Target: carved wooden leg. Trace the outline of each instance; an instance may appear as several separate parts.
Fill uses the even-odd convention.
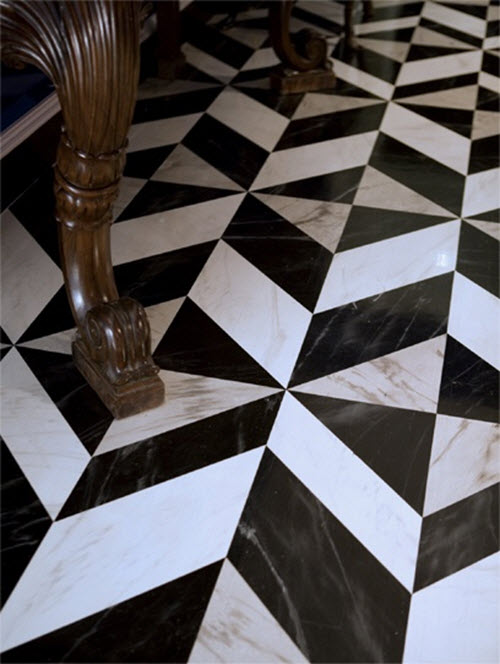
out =
[[[169,80],[174,79],[182,67],[185,63],[185,57],[181,49],[181,29],[179,0],[163,0],[156,5],[157,23],[158,45],[157,57],[158,61],[158,77]]]
[[[273,47],[284,66],[271,74],[271,86],[283,94],[295,93],[319,90],[334,87],[335,79],[331,64],[327,56],[327,45],[325,40],[312,30],[303,30],[294,36],[293,42],[289,32],[290,18],[293,4],[291,0],[271,1],[269,9],[270,34]]]
[[[55,84],[60,100],[64,124],[55,167],[56,210],[64,275],[69,299],[78,330],[73,349],[75,364],[116,417],[123,417],[158,405],[164,400],[164,388],[151,357],[149,325],[143,307],[130,297],[119,298],[113,274],[110,247],[111,210],[125,162],[125,148],[133,111],[138,80],[139,52],[139,17],[140,3],[119,1],[61,2],[21,0],[3,0],[0,4],[3,31],[2,54],[11,64],[33,63],[45,72]]]

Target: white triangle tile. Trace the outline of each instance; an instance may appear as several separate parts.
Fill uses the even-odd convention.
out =
[[[439,393],[446,335],[435,338],[338,372],[314,380],[293,389],[299,392],[380,405],[430,412],[436,412]]]
[[[470,85],[461,87],[435,92],[421,94],[398,99],[398,102],[427,106],[443,108],[452,108],[466,110],[474,110],[475,108],[478,91],[478,85]]]
[[[234,26],[225,30],[224,34],[255,50],[259,49],[268,37],[268,31],[264,29],[254,28],[251,29],[238,26]]]
[[[150,324],[151,334],[151,350],[153,354],[157,346],[162,339],[178,312],[186,297],[182,297],[176,299],[150,306],[146,308],[146,313]]]
[[[363,71],[340,60],[333,58],[334,71],[339,78],[377,96],[387,100],[391,99],[394,89],[393,85],[373,75]]]
[[[159,181],[193,185],[204,187],[219,188],[228,190],[243,191],[242,187],[234,182],[218,170],[183,145],[179,143],[150,179]]]
[[[380,100],[374,99],[336,95],[332,95],[317,93],[307,93],[297,108],[293,116],[294,120],[317,116],[317,115],[340,112],[374,105],[380,103]]]
[[[476,110],[474,116],[471,139],[475,140],[500,134],[500,117],[497,112]]]
[[[119,185],[118,194],[112,209],[112,215],[113,221],[117,219],[146,183],[146,179],[123,176],[120,180]]]
[[[376,39],[363,38],[359,37],[357,40],[360,46],[373,51],[401,63],[405,61],[410,47],[408,43],[404,42]]]
[[[500,168],[494,168],[470,175],[466,178],[462,208],[462,217],[469,217],[489,211],[498,209],[500,206],[500,189],[498,185],[500,181]]]
[[[433,513],[494,484],[500,480],[500,446],[499,429],[498,424],[442,415],[438,415],[436,421],[425,497],[424,516]]]
[[[74,487],[90,458],[88,453],[54,403],[47,394],[16,349],[12,348],[2,361],[2,384],[1,388],[2,434],[9,449],[37,494],[50,516],[55,518]]]
[[[263,48],[255,51],[245,63],[241,69],[241,71],[248,71],[248,70],[272,67],[280,64],[280,61],[273,48]]]
[[[434,46],[446,48],[454,48],[459,49],[472,50],[474,47],[467,43],[457,39],[448,36],[442,33],[418,25],[414,32],[411,42],[413,44],[427,46]]]
[[[256,193],[255,197],[286,219],[295,225],[301,230],[333,253],[335,252],[339,242],[352,207],[350,204],[345,204],[275,195]]]
[[[428,20],[436,22],[462,32],[466,34],[470,34],[480,39],[485,36],[486,24],[485,20],[472,15],[436,2],[432,2],[428,0],[424,5],[421,15]]]
[[[406,62],[402,64],[397,81],[397,86],[410,85],[427,81],[453,77],[467,74],[476,73],[480,71],[482,59],[482,52],[477,50],[460,53]]]
[[[182,50],[186,57],[187,62],[194,67],[223,83],[229,83],[237,74],[238,70],[192,45],[187,42],[182,45]]]
[[[113,263],[117,265],[201,243],[217,239],[221,236],[246,194],[242,193],[169,210],[129,220],[113,225],[111,229]]]
[[[189,294],[190,298],[200,307],[282,385],[288,383],[312,315],[308,310],[224,242],[219,242],[203,269]]]
[[[270,81],[268,76],[263,78],[255,79],[254,80],[244,81],[240,83],[234,83],[234,87],[241,87],[242,89],[247,88],[252,88],[257,89],[270,90]]]
[[[224,662],[232,664],[282,662],[306,663],[306,659],[284,630],[230,562],[225,559],[188,662],[193,663]]]
[[[356,35],[375,33],[385,31],[393,31],[401,29],[405,29],[415,27],[419,22],[420,18],[419,14],[415,14],[415,15],[376,21],[370,21],[354,24],[354,31]],[[393,4],[395,0],[391,0],[391,4]]]
[[[499,643],[498,618],[500,606],[498,590],[500,582],[500,554],[496,553],[481,560],[419,591],[412,596],[408,624],[403,660],[404,664],[447,662],[451,663],[468,662],[476,664],[489,664],[498,661]]]
[[[70,329],[55,333],[19,344],[19,346],[45,351],[71,355],[72,351],[72,345],[76,332],[76,327]]]
[[[210,83],[178,79],[174,81],[170,81],[157,78],[148,78],[139,86],[137,100],[169,96],[218,87],[219,83]]]
[[[48,303],[63,284],[62,272],[32,236],[8,209],[1,215],[1,234],[2,238],[1,261],[1,325],[12,342],[16,342],[23,333]]]
[[[280,389],[221,379],[161,370],[159,375],[165,385],[166,395],[165,403],[155,409],[120,420],[114,420],[97,449],[95,454],[100,454],[188,424],[276,393]]]
[[[178,143],[183,139],[201,117],[203,113],[195,113],[184,115],[140,123],[132,125],[129,132],[129,141],[127,149],[127,153]]]
[[[500,77],[494,76],[487,72],[481,70],[478,81],[480,86],[487,89],[496,94],[498,94],[500,87]]]
[[[421,517],[385,482],[290,394],[286,392],[268,442],[268,447],[289,469],[343,524],[409,591],[412,587],[417,557],[421,523]]]
[[[500,49],[500,35],[496,35],[491,37],[486,38],[483,43],[483,48],[489,53],[496,56],[496,57],[500,57],[500,55],[496,49]]]
[[[416,192],[370,166],[367,165],[354,200],[354,204],[367,207],[387,209],[439,216],[449,217],[454,215]]]
[[[500,241],[500,224],[497,222],[492,222],[480,220],[470,219],[466,219],[465,221],[485,233],[497,240]]]
[[[264,449],[258,448],[209,466],[58,521],[52,525],[5,605],[2,614],[2,646],[8,649],[103,610],[224,558],[227,552]]]

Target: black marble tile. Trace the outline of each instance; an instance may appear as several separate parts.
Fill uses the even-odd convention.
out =
[[[12,348],[11,346],[7,346],[9,347],[0,348],[0,360],[2,360]]]
[[[409,42],[413,36],[414,28],[410,27],[411,28],[397,28],[384,30],[380,30],[375,32],[368,32],[363,34],[362,38],[376,39],[394,41]],[[377,26],[374,26],[374,30],[377,30]]]
[[[160,368],[175,371],[231,380],[235,380],[274,387],[280,387],[279,383],[221,328],[191,300],[187,298],[152,355]]]
[[[469,164],[468,173],[473,174],[482,171],[496,168],[500,160],[500,139],[499,135],[495,135],[479,139],[472,141]],[[499,122],[499,134],[500,132],[500,120]]]
[[[376,0],[373,4],[373,14],[369,21],[378,21],[395,19],[419,15],[424,5],[424,2],[392,3],[385,6],[378,6]]]
[[[0,343],[7,344],[12,344],[12,342],[8,336],[5,331],[1,326],[0,328]]]
[[[233,131],[223,124],[205,114],[182,141],[183,145],[190,149],[244,188],[249,188],[267,157],[268,152],[240,134]]]
[[[435,414],[384,406],[356,402],[315,395],[293,392],[294,396],[329,429],[420,514],[423,510],[426,483],[433,436],[435,418]]]
[[[346,81],[339,77],[337,77],[335,82],[335,86],[333,89],[325,91],[321,91],[321,94],[326,94],[346,96],[350,96],[374,99],[378,99],[380,98],[356,86],[352,82]]]
[[[407,97],[453,89],[455,88],[477,84],[478,78],[478,73],[473,73],[452,77],[447,77],[435,80],[427,81],[420,83],[410,84],[396,87],[393,97],[395,100]]]
[[[462,221],[457,262],[457,271],[500,298],[499,257],[499,248],[498,241],[467,223]]]
[[[277,394],[237,407],[168,432],[160,434],[94,457],[88,465],[58,516],[61,519],[191,472],[266,444],[284,393]]]
[[[466,51],[460,48],[452,48],[439,46],[429,45],[412,44],[406,59],[407,62],[445,56],[462,54]]]
[[[0,587],[1,591],[1,606],[6,601],[52,523],[51,519],[15,460],[4,441],[0,438],[1,450],[1,548],[2,571]]]
[[[235,194],[234,190],[228,190],[199,186],[150,180],[142,188],[116,220],[116,223],[169,210],[212,200]]]
[[[489,221],[493,222],[500,223],[500,209],[496,208],[498,209],[493,210],[483,213],[475,215],[473,218],[479,220]]]
[[[349,48],[343,39],[337,45],[334,52],[334,56],[338,59],[356,68],[391,84],[394,84],[401,68],[401,63],[374,51],[365,48],[355,49]]]
[[[193,46],[227,64],[237,69],[241,68],[254,52],[252,48],[236,40],[206,24],[191,13],[187,12],[182,12],[182,31],[184,36]]]
[[[458,417],[498,422],[499,395],[499,374],[496,369],[452,337],[448,335],[445,353],[438,408],[439,413]]]
[[[430,106],[426,106],[413,104],[409,104],[402,102],[400,105],[434,122],[468,138],[471,136],[472,126],[474,111],[468,110],[445,108],[438,108]]]
[[[452,274],[447,274],[393,290],[317,314],[312,319],[290,381],[291,387],[341,370],[438,336],[446,331],[451,293]]]
[[[236,79],[233,79],[233,86],[248,96],[286,117],[291,118],[304,96],[304,93],[295,94],[281,95],[277,92],[268,88],[249,87],[244,79],[240,84],[235,85]],[[251,72],[241,72],[241,74],[248,74]],[[269,71],[267,71],[265,76],[269,76]]]
[[[176,146],[174,145],[169,145],[133,152],[128,154],[124,171],[124,175],[130,177],[149,179],[163,163]]]
[[[294,6],[292,15],[298,19],[300,19],[317,27],[323,35],[325,31],[332,34],[340,34],[343,30],[343,26],[340,24],[332,20],[310,11],[304,8],[308,5],[303,2],[301,7]]]
[[[162,662],[186,662],[193,645],[221,567],[221,562],[217,562],[66,626],[3,653],[3,662]]]
[[[228,244],[309,310],[313,311],[333,257],[332,253],[251,195],[247,195],[222,237]]]
[[[137,101],[133,117],[133,124],[152,121],[167,118],[203,112],[207,109],[219,94],[222,88],[221,84],[219,87],[199,90],[173,95],[143,99]]]
[[[270,90],[269,74],[275,69],[275,65],[271,66],[264,67],[239,71],[236,76],[232,79],[231,86],[233,87],[251,83],[257,81],[265,87],[259,88],[266,91]]]
[[[378,129],[382,120],[386,106],[385,102],[372,106],[315,116],[291,121],[275,148],[276,151],[351,135],[371,131]]]
[[[357,167],[333,173],[281,184],[259,190],[263,193],[331,202],[339,202],[347,204],[352,203],[364,171],[364,167]]]
[[[482,19],[486,19],[487,13],[487,5],[484,5],[472,3],[447,3],[447,7],[454,9],[463,13],[469,14],[478,18]]]
[[[56,293],[40,313],[25,331],[19,339],[17,343],[21,343],[42,337],[57,332],[73,328],[75,325],[68,301],[66,291],[63,285]]]
[[[47,393],[90,454],[94,452],[113,420],[113,416],[76,368],[73,361],[72,356],[63,354],[18,346],[19,352]]]
[[[500,112],[500,95],[495,92],[479,86],[478,97],[476,107],[479,110],[483,110],[496,112]]]
[[[483,52],[482,71],[486,72],[494,76],[499,77],[500,75],[500,59],[494,55],[487,52]]]
[[[361,206],[353,206],[337,248],[337,253],[357,247],[376,242],[444,223],[452,219],[451,214],[449,219],[435,216],[383,209],[370,208]]]
[[[424,518],[422,527],[414,589],[417,591],[494,553],[499,550],[499,487],[498,483],[473,495],[436,512]]]
[[[459,216],[461,211],[462,197],[465,181],[465,177],[457,172],[441,164],[427,156],[383,134],[378,135],[370,160],[370,165],[453,213]]]
[[[248,583],[311,662],[401,662],[409,605],[409,594],[378,561],[270,451],[266,450],[230,550],[229,558]]]
[[[487,25],[487,28],[486,37],[491,37],[496,36],[500,34],[500,20],[495,20],[493,21],[489,21]]]
[[[445,25],[426,18],[420,18],[420,26],[434,31],[441,34],[466,43],[477,48],[481,48],[482,44],[482,39],[475,36],[467,32],[456,29],[449,25]]]

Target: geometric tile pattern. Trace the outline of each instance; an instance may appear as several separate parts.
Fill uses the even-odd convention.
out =
[[[343,37],[343,2],[300,0],[293,7],[292,29],[315,28],[327,37],[337,77],[335,90],[281,97],[269,88],[268,75],[276,60],[268,41],[266,9],[253,5],[228,17],[225,7],[195,1],[184,9],[186,65],[174,83],[148,77],[141,83],[132,126],[125,175],[114,212],[113,257],[119,291],[141,300],[151,320],[154,356],[168,395],[163,407],[116,421],[74,367],[70,351],[74,325],[64,294],[49,175],[43,171],[2,213],[2,403],[2,656],[4,661],[299,662],[490,662],[498,660],[498,369],[500,364],[498,291],[499,191],[499,5],[485,0],[375,2],[373,16],[355,26],[361,49],[347,50]]]

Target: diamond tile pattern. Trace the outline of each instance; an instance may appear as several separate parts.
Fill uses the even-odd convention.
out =
[[[269,88],[268,75],[276,60],[268,42],[266,10],[253,3],[226,20],[225,6],[195,0],[184,9],[186,66],[173,84],[152,78],[141,82],[112,240],[118,288],[143,302],[152,323],[154,356],[166,386],[167,404],[150,412],[117,422],[74,368],[69,350],[73,324],[62,287],[49,177],[45,171],[2,214],[2,585],[2,656],[4,662],[424,662],[492,662],[498,660],[498,368],[500,364],[498,283],[499,195],[499,4],[485,0],[375,2],[372,17],[355,15],[359,49],[347,49],[343,36],[343,2],[304,0],[293,5],[292,29],[315,28],[327,37],[337,76],[336,89],[281,97]]]

